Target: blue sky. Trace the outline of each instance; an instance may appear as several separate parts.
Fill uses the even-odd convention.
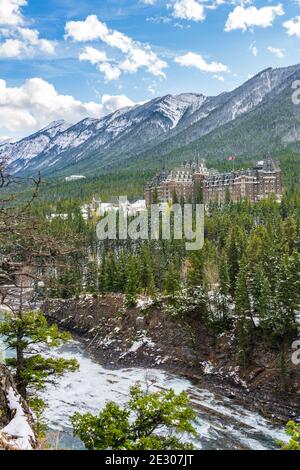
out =
[[[195,92],[214,95],[238,86],[254,74],[267,67],[282,67],[300,62],[300,0],[279,1],[273,0],[52,0],[0,0],[0,136],[22,137],[57,119],[64,119],[75,123],[86,116],[100,117],[121,107],[141,102],[169,93]]]

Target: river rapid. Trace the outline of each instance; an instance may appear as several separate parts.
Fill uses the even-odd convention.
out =
[[[194,385],[190,381],[160,370],[149,370],[138,368],[111,370],[105,368],[97,362],[85,351],[80,343],[73,341],[57,349],[46,349],[42,352],[48,356],[55,357],[76,358],[80,366],[77,372],[67,374],[48,385],[40,394],[47,404],[45,417],[49,430],[49,438],[52,442],[53,446],[68,449],[83,449],[82,443],[73,437],[70,418],[75,412],[90,412],[96,415],[110,399],[120,404],[125,404],[128,398],[130,387],[138,381],[143,387],[150,384],[153,389],[166,389],[171,388],[178,392],[187,391],[197,415],[196,422],[198,437],[194,442],[196,449],[218,450],[229,450],[242,449],[263,450],[276,448],[276,440],[288,440],[283,428],[265,419],[261,415],[235,403],[235,401]],[[3,339],[0,338],[0,354],[8,356],[10,351],[4,351]]]

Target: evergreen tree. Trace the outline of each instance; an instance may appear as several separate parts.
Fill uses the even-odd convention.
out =
[[[237,323],[238,331],[239,351],[238,353],[239,359],[244,368],[247,364],[249,359],[249,345],[251,338],[251,324],[250,320],[251,308],[250,301],[247,288],[247,279],[246,262],[244,258],[241,264],[241,268],[237,278],[236,287],[235,299],[236,303],[236,311],[238,319],[238,325]]]
[[[115,287],[116,265],[116,260],[115,253],[111,251],[105,256],[105,262],[103,263],[101,277],[102,275],[102,283],[104,292],[113,292],[115,291]]]
[[[178,268],[176,268],[175,263],[171,261],[168,269],[165,275],[164,280],[164,293],[168,295],[173,295],[180,290],[180,274]]]
[[[108,449],[119,450],[184,450],[193,449],[193,445],[180,440],[180,432],[196,436],[196,431],[192,424],[196,414],[189,405],[188,395],[184,392],[177,396],[173,390],[162,391],[151,393],[142,391],[141,386],[133,386],[130,392],[130,400],[127,407],[123,408],[113,402],[108,403],[98,416],[94,416],[90,413],[84,414],[77,413],[73,416],[72,421],[75,436],[80,438],[88,450],[104,450]],[[159,431],[164,428],[163,434]]]
[[[99,286],[98,285],[98,281],[99,277],[98,272],[98,266],[96,261],[90,261],[87,266],[86,279],[86,291],[91,294],[96,294],[98,291]]]
[[[233,298],[235,292],[237,279],[240,267],[240,262],[244,252],[245,244],[245,235],[242,229],[238,226],[233,226],[227,242],[227,246],[226,248],[229,267],[230,285],[230,292]]]
[[[151,296],[151,297],[156,295],[156,290],[154,274],[150,250],[148,245],[144,245],[141,250],[140,259],[140,284],[147,294]]]
[[[282,450],[289,451],[291,451],[300,450],[300,424],[296,424],[295,422],[291,421],[290,421],[287,426],[286,431],[287,433],[290,437],[291,438],[288,444],[279,441],[279,445],[280,445]]]
[[[11,313],[5,316],[4,322],[0,324],[0,334],[4,336],[4,342],[9,348],[15,352],[16,357],[7,359],[7,364],[15,370],[15,378],[18,391],[24,399],[28,399],[28,394],[44,387],[45,383],[49,377],[62,374],[67,371],[75,371],[78,367],[77,360],[66,360],[62,358],[46,358],[41,354],[35,352],[34,348],[38,346],[57,347],[63,343],[72,339],[68,333],[60,332],[56,325],[49,326],[46,319],[40,310],[38,313],[29,311],[25,312]]]
[[[129,261],[126,290],[126,306],[128,307],[132,307],[136,306],[139,290],[139,275],[136,261],[134,257],[132,256]]]
[[[272,336],[277,339],[281,339],[294,337],[297,333],[296,314],[299,310],[300,306],[300,282],[299,278],[300,266],[300,257],[299,253],[296,253],[292,256],[284,255],[282,259],[277,278],[276,289],[276,309],[272,318],[270,327]]]
[[[292,254],[296,246],[297,240],[297,225],[295,219],[292,217],[288,217],[284,223],[284,228],[285,242],[287,243],[290,256]]]
[[[155,188],[153,192],[152,198],[152,202],[153,206],[154,204],[158,204],[159,202],[159,198],[157,188]]]
[[[197,204],[203,204],[204,200],[202,185],[200,182],[198,183],[196,183],[195,186],[194,203]]]
[[[116,263],[116,269],[114,283],[114,288],[116,292],[121,293],[125,293],[125,291],[127,280],[127,267],[128,259],[126,254],[123,250],[120,254]]]
[[[229,269],[226,255],[224,253],[220,261],[219,275],[220,285],[220,291],[222,295],[227,296],[229,295],[230,291],[230,282]]]
[[[173,204],[177,204],[179,203],[179,199],[175,190],[174,189],[172,196],[172,202]]]

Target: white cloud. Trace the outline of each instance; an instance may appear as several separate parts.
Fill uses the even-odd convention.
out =
[[[69,122],[75,122],[88,117],[99,118],[122,107],[135,105],[128,97],[123,95],[117,96],[104,95],[99,103],[93,102],[82,102],[69,95],[62,95],[57,92],[53,85],[40,78],[33,78],[25,81],[20,87],[9,87],[4,80],[0,80],[0,128],[13,133],[20,133],[24,134],[35,131],[55,120],[60,119],[64,119]]]
[[[26,6],[28,2],[25,0],[0,0],[0,25],[5,25],[14,26],[18,25],[23,24],[24,20],[20,10],[22,6]]]
[[[23,44],[20,40],[12,39],[7,39],[6,41],[0,44],[0,58],[13,58],[18,57],[22,54],[23,50]]]
[[[252,43],[250,46],[249,50],[250,50],[254,57],[257,57],[258,55],[258,49],[255,44],[256,43]]]
[[[201,55],[190,52],[182,56],[176,57],[175,62],[182,66],[187,67],[193,67],[203,72],[220,73],[224,72],[228,72],[229,70],[228,66],[218,62],[213,62],[209,63],[205,61],[205,60]]]
[[[147,5],[151,5],[151,6],[156,4],[156,0],[141,0],[142,2],[143,3]]]
[[[109,67],[106,63],[104,68],[101,63],[103,69],[107,70],[113,67],[114,71],[113,78],[117,73],[117,68],[121,71],[129,73],[135,73],[141,68],[145,68],[147,71],[155,76],[165,78],[165,74],[162,70],[167,67],[167,63],[159,58],[151,49],[149,45],[145,45],[133,40],[121,32],[107,28],[107,25],[99,20],[96,15],[90,15],[83,21],[71,21],[66,24],[66,32],[65,39],[69,38],[77,42],[87,42],[100,40],[110,47],[115,48],[122,52],[125,56],[113,66]],[[106,74],[106,79],[108,79],[110,74]]]
[[[254,6],[251,6],[247,8],[243,6],[237,6],[229,15],[225,27],[225,31],[229,32],[235,30],[240,29],[244,31],[253,26],[262,27],[264,28],[272,26],[273,22],[277,16],[282,16],[284,12],[282,4],[279,4],[275,6],[269,6],[263,7],[259,9]]]
[[[2,30],[2,37],[9,37],[0,44],[0,58],[12,58],[28,56],[32,56],[37,53],[45,55],[53,55],[55,52],[55,42],[44,39],[39,38],[39,32],[36,30],[25,28],[18,28],[12,31],[10,30]]]
[[[276,57],[280,59],[285,57],[285,49],[277,48],[270,46],[267,49],[270,53],[274,54]]]
[[[157,92],[156,88],[156,84],[150,84],[148,87],[148,91],[153,95]]]
[[[32,56],[37,52],[48,55],[54,54],[55,50],[55,43],[51,41],[39,37],[39,32],[35,29],[23,27],[25,20],[21,12],[21,7],[27,5],[27,0],[0,0],[0,24],[2,27],[0,30],[0,36],[4,40],[0,44],[0,58],[15,58],[23,56]]]
[[[121,74],[121,70],[116,66],[109,62],[113,62],[107,57],[106,52],[97,49],[93,47],[87,46],[84,50],[79,56],[79,61],[87,61],[94,65],[98,65],[98,69],[104,74],[106,81],[118,80]]]
[[[19,28],[18,31],[19,35],[23,38],[26,47],[31,46],[36,46],[40,51],[50,55],[55,53],[55,43],[52,41],[44,39],[39,38],[39,32],[36,30],[25,28]]]
[[[223,76],[219,75],[214,75],[213,77],[217,80],[221,82],[224,82],[225,80]]]
[[[79,60],[82,61],[88,61],[94,65],[103,62],[108,62],[109,60],[107,57],[106,52],[102,51],[99,50],[93,47],[87,46],[84,50],[79,56]]]
[[[121,74],[121,70],[116,66],[112,65],[109,63],[100,63],[98,69],[104,74],[106,81],[110,81],[119,79]]]
[[[283,27],[287,30],[287,34],[290,36],[295,36],[300,37],[300,16],[298,16],[294,18],[287,21],[283,23]]]
[[[101,113],[103,116],[114,112],[119,109],[126,107],[131,107],[135,105],[135,103],[126,96],[124,95],[110,96],[112,95],[103,95],[102,98],[101,103],[102,109]]]
[[[205,13],[204,6],[195,0],[176,0],[173,6],[172,4],[173,9],[172,16],[176,18],[195,21],[198,22],[205,20]]]

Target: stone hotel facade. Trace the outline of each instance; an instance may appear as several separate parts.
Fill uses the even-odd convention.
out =
[[[279,164],[271,158],[267,158],[266,160],[258,162],[254,168],[245,170],[234,171],[226,173],[221,173],[215,170],[208,170],[203,163],[191,162],[169,172],[164,171],[158,174],[146,185],[145,196],[147,206],[150,206],[154,201],[165,202],[173,202],[176,196],[178,201],[190,202],[196,199],[197,192],[202,191],[204,204],[207,205],[213,203],[223,204],[229,197],[232,202],[237,202],[242,199],[247,199],[253,202],[257,202],[273,194],[280,200],[282,196],[282,174]]]

